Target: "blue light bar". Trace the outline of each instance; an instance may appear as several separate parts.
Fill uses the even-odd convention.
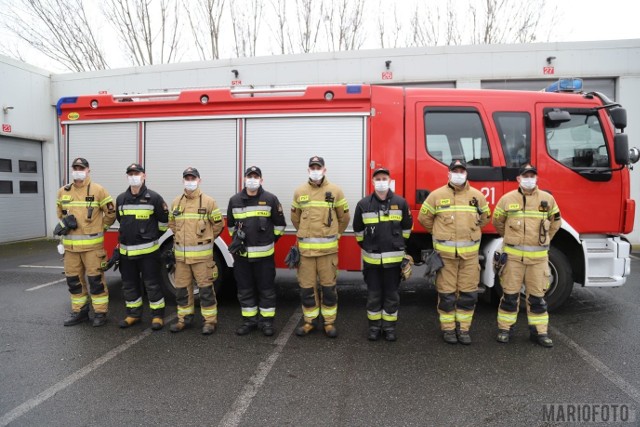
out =
[[[576,93],[582,91],[583,87],[583,80],[578,78],[563,78],[565,79],[560,79],[543,90],[546,92],[571,92]]]
[[[362,91],[362,86],[360,85],[347,85],[347,86],[346,90],[347,94],[360,94]]]
[[[65,104],[73,103],[77,102],[77,97],[62,97],[64,98],[60,98],[56,105],[57,115],[60,117],[62,113],[61,108],[62,105]]]

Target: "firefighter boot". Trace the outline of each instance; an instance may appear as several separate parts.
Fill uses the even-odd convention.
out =
[[[508,343],[510,339],[510,335],[511,335],[509,330],[501,329],[498,332],[497,338],[496,338],[499,343]]]
[[[271,318],[263,320],[261,327],[261,329],[263,333],[263,335],[268,337],[273,336],[275,332],[273,324],[273,320],[274,319]]]
[[[393,342],[397,340],[396,333],[395,322],[383,321],[382,332],[383,330],[384,337],[386,341]]]
[[[458,340],[457,338],[456,331],[454,330],[447,330],[443,331],[443,339],[446,343],[451,344],[457,344]]]
[[[539,334],[536,329],[535,327],[530,327],[530,340],[546,348],[552,348],[553,346],[553,341],[549,338],[548,334]]]
[[[163,318],[159,317],[153,317],[152,320],[152,324],[151,326],[152,330],[157,331],[162,329],[164,325],[164,323]]]
[[[141,322],[141,319],[138,317],[134,317],[128,316],[121,320],[118,324],[120,328],[124,329],[134,325],[135,324]]]
[[[300,337],[305,336],[312,332],[315,328],[315,325],[313,321],[310,322],[304,321],[301,326],[298,326],[295,330],[295,334]]]
[[[105,325],[107,321],[107,317],[106,313],[95,313],[92,325],[94,327],[98,327],[103,326]]]
[[[243,322],[241,326],[236,330],[236,334],[241,336],[249,334],[252,331],[257,329],[258,325],[257,316],[254,316],[250,317],[245,317]]]
[[[324,330],[327,337],[331,338],[335,338],[339,335],[338,334],[337,330],[333,324],[326,324],[328,325],[324,325]]]
[[[203,326],[201,332],[204,335],[210,335],[214,333],[216,329],[216,323],[212,322],[207,322],[203,324]]]
[[[88,313],[89,309],[88,305],[84,305],[79,312],[72,312],[68,318],[64,320],[64,326],[73,326],[81,323],[89,319]]]
[[[193,321],[193,315],[188,315],[181,319],[180,319],[175,323],[170,326],[170,331],[174,333],[180,332],[189,327],[190,327]]]
[[[379,320],[369,320],[368,339],[370,341],[376,341],[380,338],[381,334],[381,321]]]
[[[464,345],[470,345],[472,341],[470,335],[468,331],[458,330],[457,333],[457,338],[458,342]]]

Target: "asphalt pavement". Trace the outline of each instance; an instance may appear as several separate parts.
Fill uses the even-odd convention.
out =
[[[239,305],[232,297],[221,300],[219,307],[219,328],[213,336],[201,336],[199,319],[195,327],[178,334],[151,331],[147,308],[142,324],[121,331],[116,322],[125,315],[119,274],[108,273],[110,297],[109,324],[97,329],[88,322],[70,328],[61,324],[71,308],[56,244],[47,240],[0,246],[0,426],[137,426],[162,425],[253,426],[510,426],[585,425],[576,416],[567,420],[567,410],[589,411],[590,420],[603,420],[603,409],[609,410],[608,425],[638,425],[636,413],[640,407],[640,256],[634,254],[631,276],[624,287],[611,289],[585,289],[577,286],[566,306],[550,315],[555,348],[545,349],[529,341],[525,313],[521,311],[513,341],[507,345],[496,343],[496,306],[480,302],[473,321],[471,346],[444,344],[438,331],[435,290],[424,284],[418,267],[412,279],[402,284],[397,343],[367,341],[366,290],[359,272],[341,272],[339,278],[338,339],[329,339],[320,331],[301,338],[292,333],[301,316],[295,276],[289,271],[278,271],[278,300],[275,336],[265,338],[259,331],[243,337],[234,334],[241,321]],[[613,422],[613,410],[628,409],[628,417]],[[175,305],[167,306],[167,317],[175,316]]]

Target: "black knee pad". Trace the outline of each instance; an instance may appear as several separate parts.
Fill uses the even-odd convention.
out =
[[[337,295],[336,286],[334,285],[332,286],[323,286],[322,289],[322,303],[326,306],[335,306],[337,303]]]
[[[516,294],[504,294],[500,303],[500,309],[507,312],[516,312],[518,308],[518,301],[520,297],[520,293]]]
[[[300,293],[302,305],[305,307],[314,307],[316,303],[315,301],[314,290],[313,288],[301,288]]]
[[[69,291],[72,294],[80,294],[82,291],[82,287],[79,276],[67,276],[66,279]]]
[[[456,297],[454,293],[438,293],[439,298],[438,309],[445,312],[449,312],[454,311],[455,307]]]
[[[179,306],[187,306],[188,304],[188,289],[186,288],[176,288],[176,292],[175,296],[176,302]]]
[[[214,305],[216,302],[216,298],[213,286],[208,286],[206,287],[200,287],[199,289],[201,303],[203,301],[212,302]]]
[[[460,292],[457,303],[457,308],[460,309],[470,311],[474,310],[476,304],[478,299],[477,292]]]
[[[100,294],[105,292],[105,288],[103,283],[102,282],[102,277],[103,276],[99,275],[97,276],[89,276],[88,279],[90,292],[93,296],[94,295]]]
[[[542,297],[538,297],[531,295],[529,295],[528,300],[530,308],[531,313],[543,313],[547,311],[547,304],[544,298]]]

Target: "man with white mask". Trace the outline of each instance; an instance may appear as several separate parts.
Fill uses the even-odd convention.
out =
[[[507,260],[501,272],[500,280],[503,292],[498,311],[498,330],[497,341],[501,343],[509,342],[519,309],[520,292],[524,283],[527,308],[527,316],[531,340],[548,349],[554,345],[548,334],[548,326],[549,318],[544,297],[550,283],[550,274],[548,262],[548,253],[550,242],[562,224],[560,211],[552,195],[538,188],[537,183],[537,169],[530,163],[522,164],[518,178],[519,188],[507,193],[498,201],[493,218],[493,223],[497,231],[503,238],[503,252],[507,254]]]
[[[161,266],[159,237],[168,229],[168,208],[163,198],[157,193],[147,188],[145,168],[141,164],[133,163],[125,169],[129,186],[127,190],[119,195],[116,200],[116,217],[120,224],[119,231],[119,247],[114,255],[121,274],[127,316],[119,322],[120,328],[127,328],[141,321],[143,304],[143,285],[148,297],[152,320],[152,330],[159,330],[163,328],[165,303],[161,283]]]
[[[401,279],[401,265],[405,257],[406,241],[410,236],[413,225],[411,211],[405,199],[390,190],[390,173],[388,169],[381,167],[374,170],[372,177],[374,191],[359,201],[355,209],[353,227],[357,241],[361,248],[364,267],[363,272],[368,291],[367,304],[367,315],[369,323],[368,337],[369,341],[377,341],[383,333],[386,341],[396,341],[396,326],[400,299],[398,290]]]
[[[218,276],[218,269],[214,261],[214,241],[220,234],[224,227],[222,215],[214,199],[203,193],[199,187],[201,180],[199,171],[193,167],[189,167],[183,171],[184,192],[175,198],[169,212],[169,226],[174,234],[176,298],[178,321],[170,326],[170,332],[180,332],[192,325],[195,313],[193,281],[197,284],[199,289],[201,314],[203,318],[202,335],[209,335],[215,332],[217,323],[217,302],[213,282]]]
[[[460,343],[466,345],[472,344],[469,332],[476,304],[480,277],[479,252],[482,229],[489,221],[490,210],[485,197],[480,191],[470,186],[467,180],[467,166],[465,160],[455,159],[449,164],[448,183],[430,193],[421,208],[418,220],[432,235],[434,249],[442,259],[444,266],[437,272],[435,285],[438,293],[438,310],[441,329],[444,341],[450,344]]]
[[[72,311],[71,316],[64,321],[64,326],[74,326],[89,319],[89,296],[95,313],[92,326],[101,327],[107,322],[108,300],[108,290],[102,269],[106,262],[106,256],[104,248],[104,231],[109,228],[116,218],[115,208],[112,198],[105,188],[91,180],[89,164],[85,158],[75,158],[71,164],[72,169],[71,176],[72,182],[59,189],[57,195],[57,215],[60,220],[53,233],[60,236],[64,249],[64,271],[71,298]]]
[[[245,170],[244,189],[230,198],[228,206],[227,221],[228,230],[233,239],[228,249],[234,256],[234,275],[236,282],[243,323],[235,332],[239,335],[245,335],[258,328],[267,336],[271,336],[275,333],[273,325],[276,309],[275,264],[274,260],[275,242],[283,235],[286,223],[281,204],[276,196],[264,190],[262,186],[263,182],[261,168],[253,165]]]

